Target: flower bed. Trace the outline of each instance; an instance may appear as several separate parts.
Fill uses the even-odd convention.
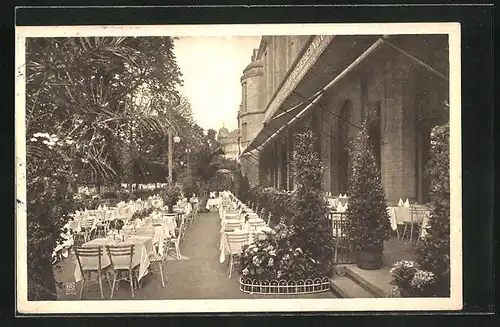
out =
[[[302,280],[266,280],[262,281],[250,278],[240,277],[239,281],[240,283],[240,290],[243,292],[253,294],[285,294],[292,295],[316,293],[330,291],[330,280],[328,277]]]
[[[256,203],[275,218],[273,231],[265,234],[265,238],[259,238],[252,244],[243,247],[240,259],[241,274],[240,283],[240,290],[247,293],[266,294],[302,294],[330,291],[329,277],[332,273],[333,265],[333,241],[326,214],[326,204],[323,198],[322,177],[323,172],[319,155],[313,145],[315,141],[315,135],[309,127],[297,135],[296,148],[293,154],[293,171],[297,187],[293,194],[270,188],[253,188],[250,197]]]
[[[395,286],[394,292],[397,294],[399,290],[400,296],[407,297],[428,297],[433,295],[434,290],[436,283],[436,278],[435,274],[429,271],[422,270],[419,264],[413,261],[402,260],[396,263],[390,271],[393,278],[391,284]]]

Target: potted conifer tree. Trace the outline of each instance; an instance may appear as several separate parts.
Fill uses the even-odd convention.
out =
[[[352,142],[349,151],[350,160],[352,165],[350,174],[348,207],[346,211],[346,227],[356,258],[356,262],[359,268],[367,270],[375,270],[382,268],[382,258],[384,245],[384,241],[388,240],[391,232],[390,223],[385,196],[381,183],[380,173],[376,163],[372,148],[369,142],[368,128],[370,121],[369,119],[363,123],[362,128],[357,137]]]
[[[172,183],[168,184],[165,189],[161,192],[164,203],[167,206],[169,214],[173,212],[173,207],[177,202],[181,196],[181,188],[179,185]]]

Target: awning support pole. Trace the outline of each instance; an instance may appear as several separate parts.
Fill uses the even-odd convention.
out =
[[[361,62],[377,48],[384,43],[384,38],[389,37],[385,35],[378,39],[354,61],[345,69],[331,81],[321,90],[317,92],[318,96],[313,100],[312,100],[308,106],[300,112],[285,125],[280,128],[271,136],[264,142],[260,146],[262,147],[266,144],[278,134],[284,127],[289,125],[293,122],[311,107],[317,103],[322,97],[325,91],[331,87]],[[293,93],[297,94],[303,98],[307,99],[296,92],[292,91]],[[270,136],[262,129],[261,131],[267,136]],[[347,122],[358,128],[360,127],[351,124],[353,123]],[[335,116],[339,119],[342,117]]]

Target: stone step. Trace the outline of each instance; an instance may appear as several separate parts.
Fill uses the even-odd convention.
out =
[[[376,297],[348,276],[346,275],[342,276],[336,275],[330,280],[330,286],[333,293],[340,298],[374,298]]]
[[[388,267],[385,267],[379,270],[367,271],[363,271],[359,268],[353,265],[351,266],[345,266],[344,272],[346,276],[355,282],[360,286],[372,294],[373,294],[373,297],[380,298],[384,298],[388,297],[390,287],[389,283],[392,279]]]

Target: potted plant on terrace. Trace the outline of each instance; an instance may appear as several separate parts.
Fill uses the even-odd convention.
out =
[[[390,223],[385,196],[381,183],[380,173],[377,167],[373,151],[369,142],[368,130],[369,122],[367,119],[363,124],[362,128],[357,137],[351,144],[349,152],[352,166],[349,187],[350,198],[348,207],[346,211],[346,230],[354,250],[355,250],[356,262],[359,268],[367,270],[374,270],[382,268],[382,258],[384,242],[389,239],[391,230]]]
[[[332,272],[333,264],[333,240],[326,216],[326,204],[322,196],[323,192],[322,183],[323,172],[320,157],[313,145],[316,139],[309,124],[305,124],[304,129],[297,135],[296,148],[293,155],[293,173],[298,185],[297,192],[291,196],[287,193],[267,188],[262,189],[255,187],[251,192],[260,207],[264,207],[275,215],[283,215],[284,217],[263,240],[259,239],[252,244],[244,247],[240,261],[241,270],[240,289],[245,292],[259,292],[269,290],[268,294],[279,293],[281,289],[289,294],[296,293],[304,293],[329,291],[329,278]],[[283,202],[280,208],[275,208],[281,205],[273,205],[273,201]],[[257,286],[253,283],[272,286],[270,288]],[[272,287],[274,281],[281,286]],[[285,210],[285,202],[290,208]],[[285,220],[289,220],[289,225],[285,224]],[[307,281],[313,283],[307,287]]]
[[[168,208],[168,212],[171,213],[173,212],[173,207],[177,202],[181,196],[181,188],[179,185],[171,183],[172,184],[167,185],[163,192],[162,193],[162,198],[164,202],[164,203]]]

